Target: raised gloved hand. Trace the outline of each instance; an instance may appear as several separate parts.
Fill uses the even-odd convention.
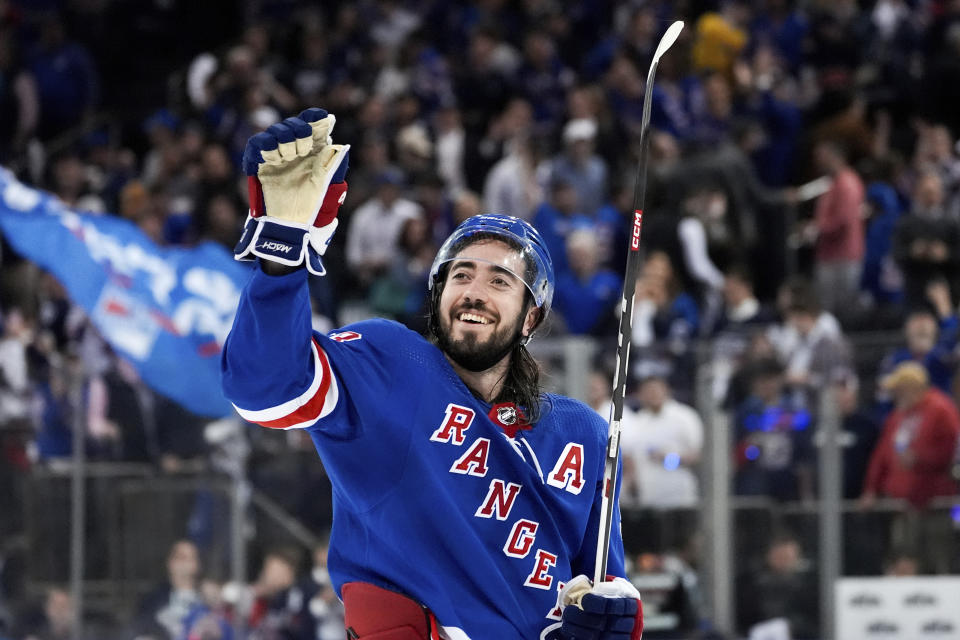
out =
[[[628,580],[617,577],[594,586],[588,576],[580,575],[567,582],[558,597],[562,611],[562,622],[559,635],[565,640],[640,640],[643,628],[643,615],[639,592]]]
[[[289,266],[306,265],[308,270],[315,275],[324,275],[325,271],[321,259],[338,224],[336,216],[346,196],[347,186],[345,177],[348,166],[349,145],[334,145],[330,136],[336,120],[334,116],[320,108],[311,108],[272,126],[248,140],[242,162],[248,181],[250,209],[242,236],[234,250],[236,260],[252,260],[256,257]]]

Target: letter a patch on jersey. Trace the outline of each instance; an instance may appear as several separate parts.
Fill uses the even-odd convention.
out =
[[[584,457],[583,445],[576,443],[568,443],[548,477],[547,482],[552,486],[563,489],[575,495],[579,495],[585,483],[582,469]]]
[[[474,418],[475,413],[472,409],[451,403],[446,408],[444,419],[439,428],[431,435],[430,440],[435,442],[450,443],[460,446],[465,442],[465,431],[468,430]]]
[[[453,473],[470,475],[480,477],[484,477],[488,471],[487,460],[490,443],[489,439],[480,437],[471,446],[453,465],[449,471]]]

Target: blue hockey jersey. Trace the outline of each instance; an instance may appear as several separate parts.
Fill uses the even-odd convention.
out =
[[[584,404],[558,395],[546,395],[543,418],[529,430],[516,431],[512,438],[488,416],[491,406],[474,397],[436,346],[394,321],[373,320],[357,323],[327,336],[311,331],[306,270],[271,277],[256,269],[243,294],[223,355],[223,389],[244,419],[271,428],[303,428],[309,431],[333,484],[334,515],[328,564],[337,592],[345,582],[363,581],[407,594],[433,610],[447,637],[456,640],[528,640],[540,638],[558,625],[557,590],[573,576],[583,573],[592,577],[598,528],[607,424]],[[623,552],[616,509],[608,573],[623,577]]]

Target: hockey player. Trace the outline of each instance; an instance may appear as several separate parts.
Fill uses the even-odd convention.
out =
[[[242,297],[223,355],[223,388],[243,418],[269,428],[308,430],[334,486],[334,516],[328,564],[334,586],[345,604],[347,637],[374,640],[424,640],[639,639],[643,624],[638,592],[624,577],[623,551],[617,511],[608,569],[616,576],[598,585],[591,584],[598,532],[607,425],[596,413],[577,401],[539,390],[539,368],[524,346],[549,313],[554,284],[552,261],[538,232],[524,221],[504,215],[480,215],[463,222],[439,250],[430,273],[430,341],[394,322],[378,319],[360,322],[325,336],[311,331],[307,273],[324,274],[321,257],[337,225],[336,214],[346,194],[347,145],[334,145],[329,135],[336,119],[321,109],[310,109],[251,138],[244,153],[252,210],[236,252],[238,258],[259,260]]]

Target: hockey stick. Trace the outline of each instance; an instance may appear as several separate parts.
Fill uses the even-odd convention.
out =
[[[637,276],[640,268],[639,245],[645,194],[649,141],[649,127],[653,82],[659,59],[675,42],[684,25],[683,21],[675,21],[667,30],[660,41],[654,55],[647,75],[641,125],[639,164],[633,203],[634,213],[622,295],[617,354],[617,366],[613,384],[613,413],[610,420],[604,473],[602,498],[594,577],[594,584],[599,584],[606,576],[613,516],[613,492],[617,479],[617,469],[620,450],[620,435],[627,376],[629,352],[632,335],[632,317]]]

